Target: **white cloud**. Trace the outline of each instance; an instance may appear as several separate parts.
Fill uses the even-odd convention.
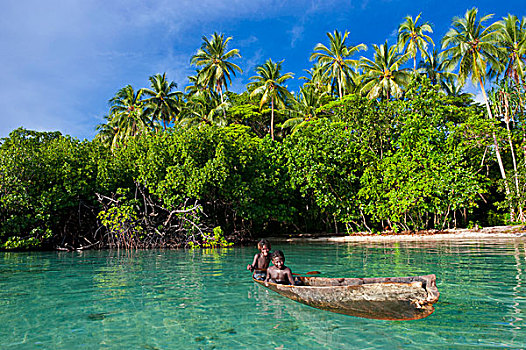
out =
[[[251,35],[243,40],[237,41],[237,45],[240,47],[246,47],[258,42],[258,38],[256,37],[257,36]]]
[[[147,85],[147,76],[163,71],[182,88],[188,75],[194,73],[188,59],[200,44],[202,33],[220,29],[222,23],[242,18],[257,18],[273,16],[282,11],[293,13],[301,6],[300,0],[293,6],[274,0],[263,0],[255,2],[240,0],[221,1],[215,0],[204,0],[197,2],[193,0],[145,2],[141,0],[93,1],[24,0],[4,3],[0,31],[2,35],[2,50],[0,57],[0,137],[6,136],[10,131],[19,126],[39,130],[58,130],[80,137],[92,137],[101,116],[107,113],[107,100],[120,88],[129,83],[136,87]],[[254,35],[239,41],[243,45],[250,45],[258,41]]]
[[[291,35],[291,47],[294,47],[296,42],[296,41],[301,39],[304,31],[304,26],[302,25],[296,25],[292,27],[292,28],[289,32]]]
[[[263,60],[263,52],[261,49],[257,49],[251,56],[247,57],[242,57],[241,64],[244,70],[242,74],[238,76],[242,79],[236,79],[232,81],[232,84],[229,88],[229,90],[239,93],[245,90],[246,86],[249,82],[250,77],[256,75],[255,70],[256,67],[264,63]]]
[[[176,82],[181,90],[187,82],[187,76],[195,73],[189,62],[191,56],[201,43],[201,35],[246,26],[248,22],[261,23],[277,17],[288,19],[288,38],[291,46],[299,47],[309,29],[308,24],[320,13],[338,9],[347,10],[353,7],[351,0],[293,0],[285,2],[278,0],[247,1],[243,0],[158,0],[154,1],[134,0],[67,0],[21,0],[3,2],[0,28],[2,47],[0,54],[0,138],[18,126],[39,130],[57,130],[79,137],[92,137],[101,117],[108,112],[107,102],[117,90],[128,84],[138,88],[146,86],[150,75],[166,72],[169,79]],[[244,37],[234,37],[232,44],[241,49],[242,58],[234,61],[245,70],[233,80],[231,90],[243,90],[256,65],[263,63],[264,58],[281,53],[267,52],[258,39],[264,37],[251,33],[249,28]]]
[[[389,35],[389,39],[392,39],[397,40],[398,34],[398,28],[396,28],[392,30]]]

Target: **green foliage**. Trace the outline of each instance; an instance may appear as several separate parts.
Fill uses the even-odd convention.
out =
[[[137,199],[129,199],[129,189],[118,189],[117,192],[118,197],[107,210],[102,210],[98,213],[98,217],[101,223],[108,231],[110,236],[108,240],[112,247],[116,247],[135,248],[144,236],[145,231],[141,225],[139,215],[137,211],[138,203]]]
[[[228,116],[229,124],[239,124],[249,126],[254,133],[260,137],[264,137],[268,133],[268,129],[267,125],[270,120],[270,112],[272,111],[266,109],[260,110],[257,105],[245,103],[245,104],[236,105],[230,108],[228,112]]]
[[[391,224],[396,223],[405,229],[425,229],[431,227],[442,228],[450,222],[450,215],[458,210],[476,207],[479,194],[484,193],[488,190],[488,183],[483,175],[479,173],[480,165],[477,161],[481,154],[474,154],[469,144],[463,143],[459,133],[466,127],[462,124],[453,123],[451,119],[477,124],[485,121],[476,114],[474,109],[461,108],[444,103],[444,96],[428,84],[421,85],[415,80],[406,93],[406,100],[397,102],[393,122],[394,128],[389,149],[377,161],[374,167],[369,165],[363,176],[360,197],[368,202],[365,208],[366,212],[377,220],[388,220]]]
[[[296,138],[306,143],[303,153],[288,157],[296,163],[303,162],[302,166],[291,171],[301,170],[295,175],[291,174],[296,185],[302,182],[302,194],[307,195],[305,189],[309,189],[320,208],[326,207],[341,222],[367,228],[386,224],[395,230],[438,228],[457,223],[453,213],[476,208],[481,195],[488,191],[489,180],[480,172],[480,164],[489,139],[484,137],[492,127],[492,123],[481,117],[476,108],[456,106],[425,79],[414,79],[408,87],[404,101],[378,101],[350,95],[321,107],[318,114],[330,118],[333,122],[323,121],[309,123]],[[314,157],[317,167],[309,167],[305,162],[311,162]],[[326,171],[337,168],[341,173]],[[320,135],[312,134],[315,129]]]
[[[93,226],[94,217],[91,211],[96,202],[95,198],[97,171],[97,160],[107,154],[106,149],[85,141],[81,142],[56,132],[46,133],[17,129],[7,138],[2,140],[0,151],[0,240],[17,236],[22,241],[29,240],[32,246],[54,244],[59,240],[68,241],[75,241],[80,231],[88,228],[80,228],[83,224]],[[47,232],[53,232],[52,240]]]
[[[204,236],[202,243],[190,242],[189,245],[191,249],[198,248],[213,248],[217,247],[222,248],[231,246],[234,244],[231,242],[228,243],[220,226],[213,228],[212,235],[208,236]]]
[[[152,137],[144,137],[129,145],[123,152],[133,158],[137,173],[136,178],[169,209],[175,207],[187,199],[196,199],[203,203],[205,211],[216,213],[210,220],[214,226],[220,225],[232,229],[241,222],[241,225],[261,225],[271,217],[285,217],[289,211],[285,205],[279,203],[281,191],[277,186],[280,182],[279,173],[272,161],[273,146],[266,141],[255,137],[246,126],[233,125],[225,128],[218,128],[211,126],[182,130],[176,130]]]
[[[333,216],[337,220],[344,223],[349,223],[360,219],[360,207],[356,205],[356,198],[359,188],[359,178],[361,171],[360,153],[357,144],[353,138],[351,130],[342,122],[331,122],[326,119],[312,121],[284,142],[284,150],[292,189],[298,189],[303,197],[312,199],[316,206],[323,212]]]
[[[495,121],[482,117],[480,107],[462,104],[441,92],[425,78],[415,78],[407,87],[403,100],[374,100],[351,94],[322,106],[281,142],[273,141],[269,135],[258,137],[257,120],[265,113],[246,101],[247,96],[233,96],[243,102],[230,109],[227,118],[236,121],[225,127],[204,124],[191,128],[168,127],[162,132],[141,134],[122,142],[111,151],[98,141],[80,141],[54,133],[41,133],[18,129],[1,142],[0,151],[0,249],[25,249],[84,246],[137,248],[192,246],[207,247],[228,246],[225,233],[234,241],[241,241],[250,235],[296,231],[352,231],[365,229],[376,232],[389,228],[396,232],[503,221],[503,214],[494,205],[500,201],[506,206],[510,199],[520,202],[521,198],[498,196],[496,164],[491,152],[494,133],[498,140],[520,140],[522,133],[512,130],[507,134]],[[520,184],[524,183],[524,168],[518,168],[517,175]]]
[[[41,247],[41,241],[49,239],[52,237],[52,233],[49,229],[45,233],[37,232],[40,230],[36,228],[31,231],[28,238],[22,238],[18,236],[13,236],[9,237],[4,243],[0,244],[0,249],[13,250],[23,250],[36,249]]]
[[[266,230],[283,229],[291,225],[298,230],[326,230],[332,220],[336,231],[342,223],[347,229],[356,228],[374,230],[397,227],[401,230],[458,225],[457,214],[462,213],[463,226],[471,219],[486,223],[489,211],[509,210],[509,220],[526,222],[524,123],[524,56],[526,52],[526,21],[512,14],[491,24],[492,15],[481,16],[475,7],[453,20],[450,29],[442,39],[442,53],[437,48],[430,53],[432,26],[417,17],[406,16],[398,28],[398,43],[375,45],[368,58],[353,59],[353,55],[366,48],[364,44],[350,45],[347,31],[328,33],[329,45],[316,44],[310,58],[315,61],[298,93],[290,93],[285,83],[294,73],[281,74],[282,63],[267,59],[259,65],[246,90],[239,94],[227,91],[232,76],[243,70],[231,61],[240,55],[237,49],[226,49],[232,38],[218,32],[204,38],[201,47],[190,60],[197,70],[184,92],[174,91],[177,85],[159,73],[150,77],[150,88],[135,90],[130,84],[119,90],[111,100],[107,123],[99,126],[97,140],[112,147],[114,157],[99,157],[97,168],[97,190],[111,198],[117,188],[143,188],[167,213],[185,206],[187,201],[198,201],[203,207],[203,223],[239,232],[259,227]],[[483,92],[488,119],[482,119],[471,94],[464,93],[461,86],[469,76],[483,90],[487,79],[504,80],[508,86],[494,95],[490,104]],[[21,213],[12,217],[13,221],[27,222]],[[278,145],[265,138],[270,133],[272,140],[286,141]],[[417,65],[418,52],[423,60]],[[479,196],[485,202],[480,209]],[[433,82],[420,79],[422,74]]]

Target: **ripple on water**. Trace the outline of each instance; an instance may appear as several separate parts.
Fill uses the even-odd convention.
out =
[[[161,349],[186,347],[195,349],[265,347],[269,348],[342,349],[418,349],[431,346],[442,348],[480,347],[521,348],[526,344],[526,241],[520,239],[495,242],[416,242],[345,244],[275,244],[272,248],[285,250],[288,265],[296,272],[320,270],[325,277],[367,277],[413,275],[435,273],[441,295],[434,314],[422,320],[404,322],[361,319],[318,310],[292,301],[251,282],[246,266],[252,259],[255,249],[246,247],[204,251],[167,251],[52,253],[0,253],[0,348],[32,349],[37,347],[59,349],[90,348],[118,349],[127,348]]]

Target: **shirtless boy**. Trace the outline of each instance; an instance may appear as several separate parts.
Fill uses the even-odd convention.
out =
[[[265,282],[271,282],[281,284],[286,284],[295,285],[294,280],[292,274],[291,269],[285,266],[285,258],[283,252],[277,249],[272,255],[272,261],[273,265],[267,269],[267,273],[266,277]]]
[[[265,278],[266,272],[271,260],[270,253],[271,245],[266,239],[262,239],[258,244],[259,253],[255,254],[254,259],[252,264],[247,265],[247,269],[254,273],[254,277],[262,281]]]

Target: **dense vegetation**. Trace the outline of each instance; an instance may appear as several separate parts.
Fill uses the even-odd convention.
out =
[[[349,33],[328,32],[329,46],[317,43],[310,58],[315,62],[298,93],[291,93],[285,84],[295,74],[282,72],[283,62],[268,60],[258,67],[245,92],[238,94],[228,91],[228,83],[242,69],[231,61],[240,56],[238,49],[227,50],[232,38],[216,33],[211,38],[203,37],[203,44],[190,61],[198,69],[183,93],[161,73],[150,77],[150,88],[135,89],[129,85],[119,90],[111,100],[109,113],[93,141],[80,141],[56,132],[47,133],[16,129],[0,144],[0,247],[7,249],[34,248],[83,249],[90,247],[164,247],[226,245],[226,240],[240,242],[256,235],[301,232],[408,231],[525,221],[526,147],[525,105],[526,21],[512,15],[490,24],[491,16],[480,17],[476,8],[468,10],[464,17],[453,19],[452,27],[441,40],[443,52],[433,49],[432,26],[408,16],[400,26],[397,45],[373,45],[373,58],[352,58],[367,47],[363,44],[349,45]],[[479,105],[461,89],[468,78],[479,86],[485,105]]]

